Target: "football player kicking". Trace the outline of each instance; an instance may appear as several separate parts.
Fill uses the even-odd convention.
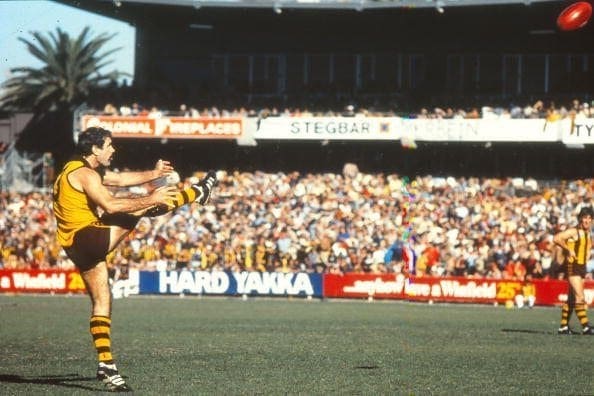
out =
[[[55,181],[53,192],[53,208],[57,222],[57,240],[79,270],[91,300],[90,331],[98,357],[97,378],[103,382],[109,391],[126,392],[131,390],[119,373],[114,361],[111,348],[111,320],[112,298],[108,280],[106,257],[134,228],[141,216],[157,216],[194,201],[202,205],[207,204],[217,176],[211,171],[199,182],[183,190],[167,186],[158,188],[145,196],[132,198],[114,197],[106,186],[122,187],[143,184],[172,174],[173,169],[169,162],[159,160],[153,170],[134,172],[114,172],[107,170],[115,150],[112,144],[111,132],[106,129],[91,127],[80,134],[77,145],[79,157],[67,162]],[[100,217],[98,207],[103,213]]]

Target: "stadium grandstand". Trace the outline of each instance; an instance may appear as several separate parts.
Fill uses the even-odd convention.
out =
[[[13,142],[32,114],[16,114],[0,122],[0,326],[3,394],[84,394],[106,390],[128,390],[128,382],[138,394],[311,395],[389,395],[592,394],[593,383],[587,355],[594,302],[594,260],[589,258],[594,159],[594,23],[574,31],[559,31],[555,20],[568,1],[522,0],[63,0],[58,2],[130,23],[137,29],[134,82],[99,89],[71,115],[51,118],[46,131],[65,130],[74,140],[88,127],[101,126],[113,132],[114,171],[149,169],[163,177],[135,187],[108,187],[115,196],[145,195],[159,186],[177,185],[184,203],[200,193],[217,181],[209,201],[183,205],[164,215],[142,218],[109,257],[99,270],[79,271],[57,242],[53,200],[66,199],[50,190],[62,158],[55,135],[42,135],[54,148],[53,154],[18,152]],[[90,243],[72,251],[83,254],[100,244],[99,232],[80,238]],[[88,338],[79,335],[90,330],[100,362],[97,371]],[[180,178],[163,176],[163,161],[171,161]],[[95,302],[112,300],[117,309],[95,312]],[[105,298],[94,296],[88,273],[98,280]],[[76,188],[68,176],[59,179],[62,193]],[[581,274],[568,281],[563,265],[575,274],[585,267],[581,302]],[[105,140],[101,164],[113,147]],[[94,299],[90,322],[88,303],[85,293]],[[114,221],[129,222],[114,209]]]
[[[591,25],[577,32],[559,32],[553,24],[564,3],[559,1],[318,1],[132,1],[62,2],[132,23],[138,31],[134,85],[104,89],[76,111],[74,133],[94,124],[112,129],[118,150],[114,163],[119,169],[151,167],[157,158],[170,159],[187,184],[206,168],[220,169],[220,189],[212,206],[181,211],[147,223],[134,237],[128,249],[116,255],[115,262],[138,269],[165,269],[289,271],[389,273],[403,271],[401,246],[395,262],[385,256],[394,244],[412,230],[417,257],[438,252],[422,273],[435,276],[524,277],[528,267],[535,278],[553,278],[551,235],[571,223],[577,209],[590,202],[594,161],[590,140],[594,58]],[[33,260],[35,268],[68,267],[68,260],[55,248],[47,222],[49,194],[44,190],[23,196],[5,192],[3,225],[16,231],[3,237],[6,268],[22,268]],[[513,274],[516,262],[523,262],[523,275]],[[411,196],[411,219],[402,218]],[[39,227],[26,229],[26,220],[35,218]],[[33,238],[36,246],[25,246],[20,242]],[[196,223],[197,216],[204,216],[206,222]],[[43,184],[53,177],[44,173]],[[414,229],[403,232],[409,222]]]
[[[556,119],[578,113],[592,103],[594,56],[591,24],[576,32],[560,32],[554,20],[565,4],[561,1],[161,1],[109,1],[84,3],[61,1],[68,4],[128,22],[136,27],[136,56],[134,85],[112,92],[98,93],[86,108],[102,112],[108,104],[118,110],[140,105],[146,111],[194,113],[241,114],[253,119],[279,115],[375,115],[411,118],[430,113],[440,118],[535,117]],[[311,139],[307,140],[243,139],[252,146],[239,146],[231,139],[193,139],[179,144],[161,139],[121,139],[120,146],[123,154],[116,159],[120,167],[133,165],[119,162],[142,149],[148,160],[161,153],[177,158],[176,164],[185,175],[193,170],[192,159],[199,150],[203,161],[215,167],[258,170],[340,171],[344,162],[354,162],[367,171],[389,171],[404,174],[515,176],[546,178],[587,177],[593,164],[590,146],[569,139],[542,137],[536,133],[538,126],[530,139],[518,132],[511,139],[496,136],[479,139],[417,139],[414,153],[397,142],[372,139]],[[470,127],[445,123],[442,131]],[[302,161],[305,152],[312,160]]]

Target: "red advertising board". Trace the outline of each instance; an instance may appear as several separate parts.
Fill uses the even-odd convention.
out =
[[[243,118],[214,118],[202,117],[198,118],[176,117],[170,117],[154,118],[131,116],[126,117],[122,116],[84,115],[81,119],[81,125],[83,130],[89,127],[101,127],[111,131],[114,137],[123,138],[154,138],[167,139],[171,138],[190,139],[237,139],[243,135]]]
[[[64,293],[85,292],[85,286],[81,277],[77,271],[62,271],[40,270],[0,270],[0,292],[20,292],[43,293],[51,292],[58,293]]]
[[[206,138],[211,139],[240,138],[243,132],[243,122],[241,118],[196,118],[170,117],[166,127],[163,131],[163,137],[170,138]]]
[[[503,303],[514,299],[516,295],[523,293],[524,282],[512,280],[500,280],[481,278],[445,278],[417,277],[407,278],[401,274],[396,275],[348,274],[343,275],[325,274],[324,279],[324,296],[334,298],[355,298],[404,299],[416,301],[491,303]],[[556,280],[537,280],[533,282],[535,291],[536,305],[555,305],[567,300],[567,282]],[[588,281],[585,289],[586,301],[589,305],[593,305],[594,295],[594,282]]]

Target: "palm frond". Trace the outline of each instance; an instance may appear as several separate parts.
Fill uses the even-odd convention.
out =
[[[83,102],[93,89],[104,86],[117,80],[123,74],[115,70],[104,74],[102,70],[113,63],[112,55],[121,49],[121,47],[104,50],[105,45],[117,35],[104,33],[91,37],[90,27],[86,26],[77,37],[72,37],[66,32],[59,28],[45,35],[39,32],[30,32],[32,39],[18,38],[21,42],[25,44],[29,52],[43,64],[40,68],[22,67],[11,68],[11,72],[14,76],[7,80],[3,85],[3,92],[0,98],[0,108],[35,108],[43,111],[52,108],[72,108]]]

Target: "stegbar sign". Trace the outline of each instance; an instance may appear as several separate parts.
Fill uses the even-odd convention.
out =
[[[111,131],[115,137],[140,138],[180,138],[237,139],[243,135],[243,120],[239,118],[199,118],[169,117],[157,118],[86,115],[81,118],[82,130],[92,127],[101,127]]]

